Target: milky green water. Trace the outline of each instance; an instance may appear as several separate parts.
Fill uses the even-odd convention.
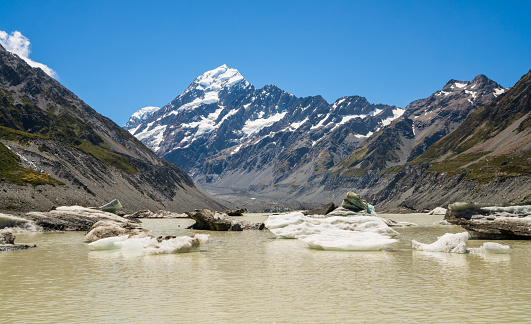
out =
[[[528,275],[531,264],[531,241],[499,241],[512,247],[510,255],[462,255],[411,251],[411,239],[431,244],[443,233],[463,232],[461,228],[454,226],[433,226],[442,216],[414,215],[384,215],[395,219],[416,222],[419,227],[399,228],[399,241],[385,251],[367,252],[344,252],[311,250],[301,241],[276,239],[269,231],[209,232],[210,239],[199,252],[167,255],[125,255],[120,251],[89,251],[80,232],[18,234],[16,243],[37,244],[38,248],[22,251],[0,253],[0,323],[302,323],[531,323],[531,281]],[[193,231],[183,229],[194,221],[187,219],[161,220],[144,220],[144,227],[152,229],[155,235],[184,235]],[[478,247],[485,241],[468,241],[468,247]],[[265,220],[264,215],[247,216],[254,221]]]

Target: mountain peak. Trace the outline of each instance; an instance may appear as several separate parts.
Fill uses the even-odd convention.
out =
[[[193,82],[192,87],[198,90],[202,90],[206,92],[217,91],[221,90],[223,88],[230,88],[235,85],[241,83],[248,85],[247,81],[243,77],[238,70],[229,68],[225,63],[217,68],[206,72],[200,76]]]

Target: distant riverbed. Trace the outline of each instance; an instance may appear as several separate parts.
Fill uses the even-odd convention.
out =
[[[200,232],[211,236],[199,252],[179,254],[147,255],[116,250],[106,251],[89,251],[82,232],[36,233],[17,233],[16,244],[37,244],[37,248],[21,251],[0,253],[0,323],[169,323],[186,322],[209,323],[480,323],[522,323],[531,321],[531,281],[528,276],[531,265],[531,241],[497,241],[511,247],[511,254],[478,255],[412,251],[411,239],[430,244],[443,234],[464,232],[459,226],[434,225],[442,216],[422,214],[380,215],[380,216],[420,224],[416,227],[395,228],[400,234],[397,241],[383,251],[367,252],[346,252],[311,250],[302,241],[277,239],[270,231],[214,232],[185,230],[194,220],[186,219],[142,219],[143,226],[152,230],[154,235],[187,235]],[[267,214],[250,214],[239,218],[261,223],[267,218]],[[466,243],[469,248],[479,247],[484,241],[470,241]]]

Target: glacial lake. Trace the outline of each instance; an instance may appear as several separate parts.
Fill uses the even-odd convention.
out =
[[[155,235],[185,235],[198,232],[210,234],[209,240],[199,252],[159,255],[125,254],[121,251],[89,251],[82,232],[40,233],[17,233],[16,244],[38,244],[36,249],[0,253],[0,322],[5,323],[527,323],[531,322],[531,241],[497,241],[511,247],[511,254],[453,254],[415,251],[411,249],[411,239],[430,244],[445,233],[464,232],[460,227],[433,225],[443,216],[412,215],[379,215],[397,220],[418,223],[418,227],[398,228],[398,241],[384,251],[364,252],[347,252],[312,250],[298,240],[276,239],[270,231],[218,232],[193,231],[184,229],[194,221],[187,219],[143,219],[144,227],[152,230]],[[243,217],[253,221],[265,221],[266,215],[250,215]],[[485,241],[471,240],[466,243],[469,248],[478,247]]]

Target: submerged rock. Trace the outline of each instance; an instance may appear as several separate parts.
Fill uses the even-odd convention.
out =
[[[224,212],[229,216],[243,216],[243,213],[247,212],[247,209],[245,208],[238,208],[234,209],[230,209]]]
[[[509,239],[531,239],[531,205],[489,206],[485,204],[467,203],[456,203],[448,206],[448,210],[445,216],[445,220],[452,224],[460,225],[470,233],[471,238],[480,239],[498,239],[502,240]]]
[[[237,221],[231,218],[226,214],[204,209],[191,212],[185,213],[196,222],[194,224],[188,227],[188,229],[222,231],[231,231],[254,230],[261,230],[265,227],[263,223],[253,223],[246,221]]]

